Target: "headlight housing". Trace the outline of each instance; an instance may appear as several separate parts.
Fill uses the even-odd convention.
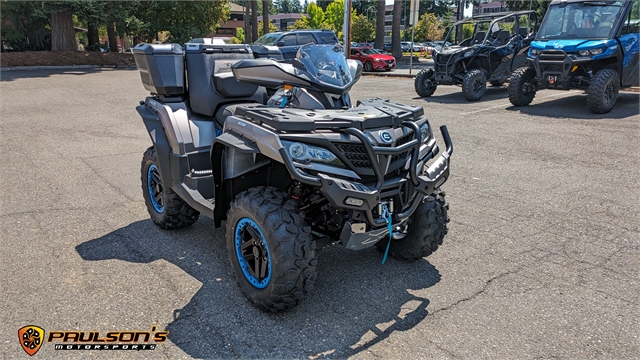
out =
[[[307,164],[311,162],[320,163],[345,168],[345,165],[329,150],[321,147],[309,145],[297,142],[282,141],[288,153],[294,162],[302,164]]]
[[[536,56],[540,54],[541,52],[541,50],[533,49],[531,49],[530,53],[531,55]]]
[[[464,57],[468,57],[474,54],[475,50],[470,50],[466,51],[463,55]]]
[[[602,54],[604,50],[603,48],[595,48],[597,49],[584,50],[580,50],[579,53],[582,56],[586,56]]]
[[[422,143],[425,143],[429,141],[433,136],[432,130],[427,122],[420,127],[420,131],[422,140]]]

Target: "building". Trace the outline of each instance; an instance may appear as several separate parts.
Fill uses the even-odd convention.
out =
[[[293,25],[295,21],[302,18],[303,14],[297,13],[278,13],[280,14],[270,15],[268,16],[269,22],[276,26],[278,29],[278,31],[286,31],[289,27]],[[263,20],[263,16],[258,16],[258,20],[259,22]]]
[[[384,42],[387,43],[391,43],[391,36],[393,20],[393,5],[385,5],[385,28],[384,33],[385,31]],[[409,11],[410,10],[406,9],[406,14],[402,14],[401,20],[400,31],[404,31],[406,27],[405,22],[409,20]]]
[[[505,1],[494,1],[482,0],[479,5],[473,7],[473,15],[477,15],[493,13],[500,12],[508,11]]]
[[[237,28],[244,28],[244,16],[245,8],[241,6],[234,3],[230,3],[231,8],[230,13],[230,18],[225,22],[220,24],[215,33],[210,34],[206,37],[228,38],[237,36]]]

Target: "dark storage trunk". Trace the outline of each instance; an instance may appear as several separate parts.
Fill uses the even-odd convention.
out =
[[[177,44],[138,44],[133,49],[135,61],[141,77],[142,82],[146,90],[158,95],[171,96],[182,95],[186,93],[185,83],[184,68],[183,50],[181,46]]]

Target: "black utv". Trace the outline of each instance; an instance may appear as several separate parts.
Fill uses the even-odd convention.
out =
[[[587,106],[591,112],[598,114],[609,112],[615,104],[620,88],[638,86],[640,81],[639,72],[640,17],[639,10],[639,1],[603,1],[564,0],[552,1],[538,33],[529,50],[529,66],[515,70],[509,88],[509,99],[514,106],[525,106],[531,103],[538,88],[567,90],[572,89],[585,89],[587,96]]]
[[[446,127],[440,129],[447,149],[441,153],[423,109],[377,98],[352,103],[348,92],[362,74],[361,62],[346,59],[341,45],[302,45],[294,59],[277,61],[267,52],[260,55],[247,45],[217,45],[199,38],[187,44],[139,45],[133,49],[144,87],[152,93],[137,108],[153,144],[143,155],[141,171],[142,191],[151,219],[163,229],[176,229],[194,224],[201,213],[213,219],[216,227],[225,224],[229,260],[238,284],[250,302],[265,311],[278,311],[292,308],[312,290],[317,274],[316,252],[320,247],[336,243],[354,251],[375,246],[387,255],[404,260],[417,260],[432,253],[440,246],[447,231],[447,204],[441,187],[449,177],[449,162],[453,149]]]
[[[414,86],[417,94],[422,97],[432,96],[438,85],[455,85],[462,86],[462,90],[466,99],[472,101],[480,99],[485,93],[487,80],[493,86],[500,86],[508,80],[513,70],[525,65],[529,45],[534,36],[537,23],[537,17],[535,11],[523,11],[508,13],[498,13],[486,15],[481,15],[455,23],[447,34],[445,40],[452,43],[433,54],[434,68],[423,69],[416,77]]]

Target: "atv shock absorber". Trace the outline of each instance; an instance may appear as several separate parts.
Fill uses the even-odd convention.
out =
[[[304,188],[303,190],[303,185],[298,181],[294,181],[289,188],[289,193],[292,199],[298,200],[301,198]]]

